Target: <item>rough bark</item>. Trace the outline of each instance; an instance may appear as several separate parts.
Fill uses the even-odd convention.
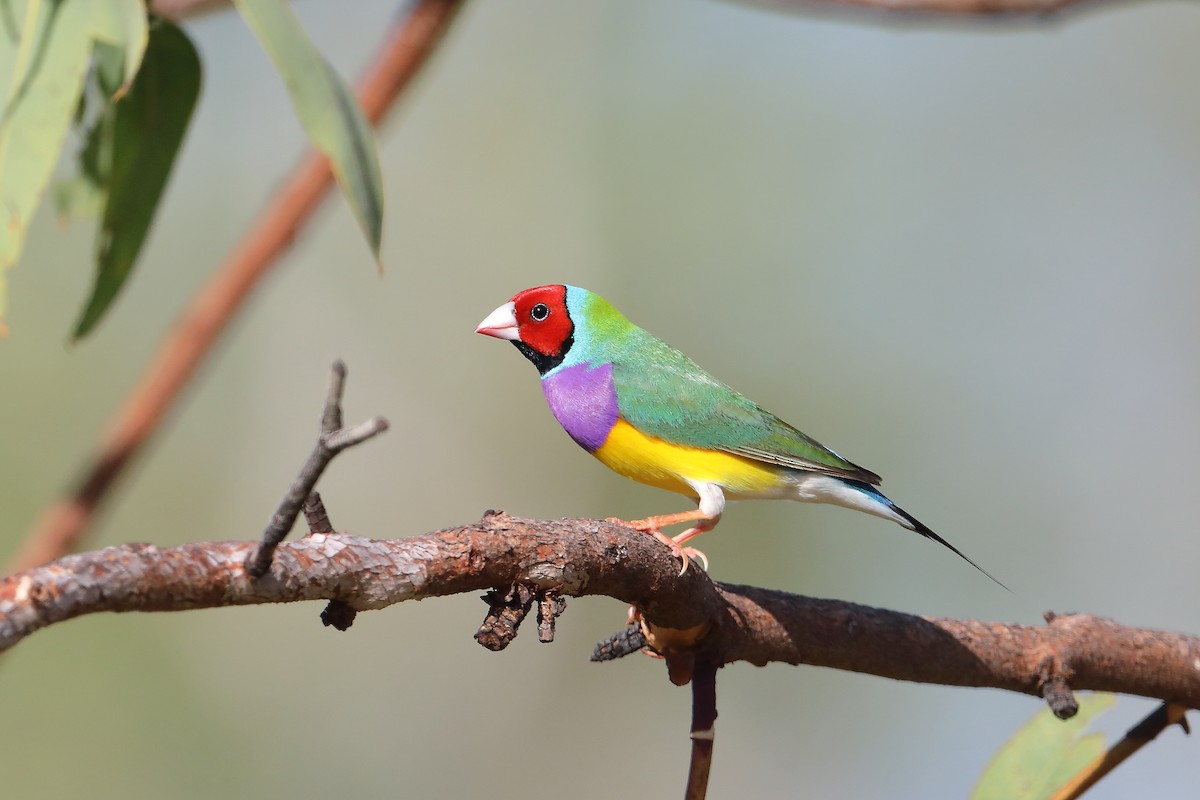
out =
[[[606,595],[636,606],[643,616],[650,646],[667,655],[673,681],[688,681],[693,663],[811,664],[924,683],[992,687],[1058,699],[1060,714],[1073,689],[1104,690],[1151,697],[1193,708],[1200,705],[1200,639],[1182,634],[1134,628],[1088,614],[1050,615],[1045,626],[922,617],[835,600],[805,597],[759,588],[715,583],[697,567],[680,576],[676,559],[651,537],[618,525],[594,520],[528,520],[490,511],[480,522],[411,538],[376,540],[343,534],[315,534],[279,545],[268,573],[258,580],[250,577],[245,564],[258,546],[253,542],[206,542],[171,548],[136,543],[72,556],[0,580],[0,651],[54,622],[100,611],[161,611],[325,599],[354,611],[376,610],[401,601],[522,584],[543,595]]]

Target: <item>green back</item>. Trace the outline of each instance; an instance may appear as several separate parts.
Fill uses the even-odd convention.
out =
[[[682,353],[627,320],[608,303],[594,294],[576,299],[584,321],[575,313],[576,339],[569,360],[612,365],[619,415],[642,432],[678,445],[724,451],[758,461],[876,484],[880,482],[879,476],[848,461],[711,376]]]

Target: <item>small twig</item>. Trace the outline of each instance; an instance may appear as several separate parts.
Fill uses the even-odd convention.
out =
[[[1148,743],[1152,741],[1164,730],[1174,724],[1179,724],[1186,734],[1191,734],[1186,718],[1187,707],[1169,703],[1163,703],[1144,719],[1128,731],[1123,738],[1102,755],[1087,766],[1050,796],[1047,800],[1076,800],[1106,775]]]
[[[344,393],[344,388],[347,372],[344,362],[339,359],[333,363],[321,420],[320,430],[324,434],[331,434],[343,427],[343,416],[341,404]]]
[[[1070,671],[1060,658],[1048,655],[1042,659],[1039,668],[1040,693],[1054,715],[1061,720],[1071,719],[1078,711],[1078,703],[1068,681]],[[1049,610],[1043,613],[1043,617],[1048,624],[1054,623],[1059,616],[1056,612]]]
[[[566,598],[553,591],[547,591],[540,594],[538,601],[538,637],[540,642],[549,643],[554,641],[555,633],[555,624],[556,618],[564,613],[566,608]]]
[[[489,612],[474,637],[482,646],[493,651],[503,650],[516,638],[520,624],[525,619],[532,607],[536,595],[535,588],[520,582],[514,582],[503,595],[498,589],[492,589],[481,598],[490,605]]]
[[[370,419],[351,428],[340,429],[322,437],[324,448],[334,454],[348,448],[366,441],[387,430],[389,425],[385,419],[377,416]]]
[[[633,624],[596,645],[590,659],[593,663],[614,660],[638,652],[646,646],[647,642],[645,634],[640,625]]]
[[[1070,687],[1062,676],[1055,675],[1047,679],[1042,686],[1042,695],[1056,717],[1062,720],[1071,719],[1078,711],[1078,703]]]
[[[253,578],[260,578],[269,570],[274,552],[290,531],[303,506],[323,472],[335,456],[347,448],[363,442],[387,430],[388,422],[380,416],[349,429],[340,428],[342,417],[341,404],[347,370],[343,362],[337,361],[332,366],[329,387],[322,416],[321,431],[316,446],[269,521],[263,533],[259,548],[247,562],[246,570]]]
[[[717,718],[715,678],[718,665],[712,662],[701,662],[693,665],[692,690],[691,756],[684,800],[705,800],[712,759],[715,735],[715,722]]]
[[[323,624],[328,627],[332,627],[340,631],[346,631],[353,623],[358,612],[345,602],[337,599],[329,601],[321,613],[320,618]]]
[[[324,534],[333,533],[334,529],[319,493],[313,490],[304,503],[303,510],[310,534]]]
[[[332,534],[334,529],[319,493],[313,490],[304,502],[303,510],[309,530],[309,535],[319,535]],[[348,630],[352,625],[358,612],[345,601],[336,598],[329,601],[319,617],[324,625],[342,631]],[[329,421],[323,418],[323,426]],[[340,417],[335,422],[340,425]],[[329,404],[327,399],[327,410]]]

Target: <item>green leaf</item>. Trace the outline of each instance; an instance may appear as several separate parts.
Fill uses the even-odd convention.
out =
[[[144,55],[148,45],[149,27],[144,0],[109,0],[111,18],[110,23],[111,29],[117,33],[117,37],[107,40],[113,44],[124,47],[122,82],[114,96],[118,96],[128,90],[140,69]]]
[[[116,43],[97,41],[93,51],[93,81],[100,96],[101,105],[106,108],[110,105],[110,101],[117,99],[119,94],[123,94],[128,88],[131,78],[128,74],[127,66],[129,54]],[[142,49],[137,53],[138,65],[142,62],[146,43],[144,39]],[[86,96],[80,99],[86,100]]]
[[[285,0],[235,0],[235,4],[261,43],[284,80],[296,113],[314,146],[328,157],[343,193],[366,236],[377,261],[379,257],[382,228],[383,198],[382,182],[374,139],[370,127],[350,90],[317,50]]]
[[[92,330],[123,286],[139,254],[181,144],[199,93],[201,70],[199,57],[192,43],[179,28],[163,20],[153,27],[140,71],[124,96],[111,107],[111,125],[103,119],[94,132],[99,136],[109,136],[110,164],[105,171],[102,156],[97,156],[96,176],[101,184],[106,184],[107,196],[97,242],[97,273],[92,293],[73,333],[77,340]],[[89,173],[85,147],[83,173]],[[102,150],[107,145],[101,141],[96,150]]]
[[[77,131],[86,131],[85,144],[78,154],[77,173],[74,177],[56,182],[51,194],[60,222],[65,223],[76,219],[93,218],[103,214],[111,171],[112,149],[115,114],[111,99],[122,87],[125,52],[117,46],[97,41],[94,52],[93,68],[81,96],[74,122]]]
[[[0,18],[11,24],[0,26],[0,333],[4,328],[2,319],[6,306],[5,272],[16,263],[22,251],[28,226],[48,183],[75,113],[96,41],[111,42],[124,50],[131,69],[136,70],[145,39],[146,11],[140,0],[0,0]]]
[[[104,187],[87,176],[80,175],[72,179],[56,183],[52,190],[52,198],[59,221],[63,223],[97,217],[103,211],[106,198]]]
[[[1057,718],[1045,707],[998,750],[980,778],[971,796],[971,800],[1042,800],[1105,752],[1104,734],[1080,735],[1092,719],[1115,702],[1115,695],[1098,693],[1079,698],[1079,710],[1075,716],[1065,722]]]

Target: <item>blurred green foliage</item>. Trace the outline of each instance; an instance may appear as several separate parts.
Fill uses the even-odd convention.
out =
[[[3,332],[7,292],[5,273],[19,258],[27,229],[71,128],[81,140],[75,175],[61,181],[53,196],[62,217],[101,216],[96,242],[96,280],[74,331],[75,339],[90,333],[124,285],[139,255],[190,120],[200,85],[201,62],[186,34],[162,19],[149,26],[143,0],[2,0],[0,15],[6,23],[0,33],[0,203],[6,216],[0,232],[0,328]],[[329,158],[377,259],[382,233],[383,191],[373,134],[348,87],[320,54],[284,0],[238,0],[239,9],[273,59],[314,145]]]
[[[141,0],[96,0],[92,2],[65,2],[61,0],[0,0],[0,74],[0,206],[4,213],[0,225],[0,332],[4,327],[7,299],[6,272],[15,264],[21,253],[28,225],[46,187],[72,123],[83,83],[87,77],[94,45],[109,45],[122,55],[123,86],[127,86],[138,69],[147,40],[146,14]]]

